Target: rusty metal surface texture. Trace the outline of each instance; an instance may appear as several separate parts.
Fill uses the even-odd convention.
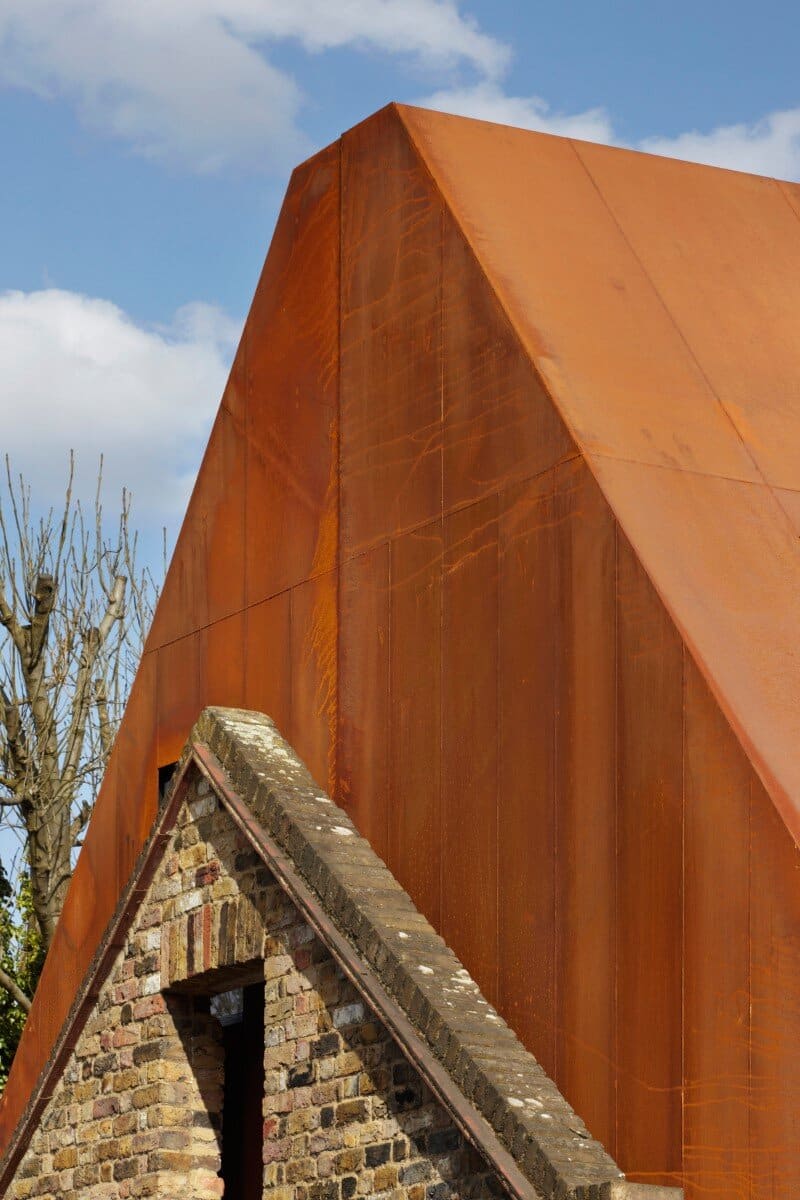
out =
[[[342,137],[341,418],[342,559],[351,558],[400,531],[435,519],[441,507],[441,244],[442,204],[424,167],[400,129],[395,112],[387,109]]]
[[[390,547],[386,543],[350,559],[344,559],[340,565],[338,635],[339,697],[337,720],[337,748],[338,776],[333,798],[347,811],[378,854],[385,859],[388,851],[389,745],[389,683]]]
[[[245,616],[245,631],[246,649],[243,706],[249,709],[270,714],[280,729],[288,729],[291,718],[292,693],[291,684],[291,604],[292,594],[290,590],[248,607]]]
[[[300,584],[291,590],[290,678],[291,682],[291,716],[287,728],[293,744],[315,778],[331,791],[336,778],[336,733],[338,686],[337,654],[338,650],[338,573],[328,570]],[[266,671],[272,670],[268,662]]]
[[[796,1192],[800,1171],[800,1142],[797,1137],[797,1115],[800,1110],[800,1070],[798,1000],[800,993],[800,889],[797,884],[800,867],[796,848],[785,835],[780,818],[760,782],[754,779],[751,788],[751,843],[749,901],[750,919],[750,999],[751,1003],[749,1140],[750,1156],[748,1176],[739,1181],[740,1192],[769,1200],[787,1200]]]
[[[503,877],[499,891],[498,937],[499,1000],[522,1040],[537,1047],[537,1057],[549,1074],[556,1072],[555,1017],[556,995],[555,924],[556,874],[553,870],[531,873],[530,866],[545,845],[555,849],[556,827],[556,673],[559,642],[558,543],[555,469],[511,489],[500,513],[498,556],[499,593],[497,687],[498,769],[497,794],[504,798],[499,808],[498,855]],[[538,636],[543,628],[552,631],[548,637]]]
[[[797,489],[800,349],[795,334],[800,302],[800,226],[792,190],[769,180],[404,108],[401,115],[568,427],[590,463],[623,528],[641,555],[663,600],[703,665],[715,692],[796,839],[800,834],[800,665],[787,657],[789,627],[796,624],[800,549],[776,488]],[[721,497],[730,493],[735,510]]]
[[[670,1184],[682,1164],[682,1025],[679,1017],[682,1002],[683,704],[683,647],[680,638],[628,543],[620,536],[617,553],[617,819],[616,908],[617,968],[616,1056],[618,1076],[617,1117],[617,1153],[636,1175],[648,1175],[656,1166],[660,1183]]]
[[[339,150],[335,145],[295,171],[246,326],[246,509],[245,513],[246,597],[248,606],[334,568],[337,543],[337,442],[339,220]]]
[[[553,478],[559,535],[552,546],[557,558],[558,630],[555,649],[555,755],[556,839],[553,852],[557,861],[555,896],[556,1014],[556,1066],[564,1087],[604,1144],[616,1155],[615,1100],[617,1085],[614,1057],[608,1049],[615,1045],[616,995],[617,764],[616,663],[616,569],[617,529],[611,513],[582,458],[560,465]]]
[[[443,344],[442,416],[443,464],[442,503],[444,513],[488,496],[515,482],[528,479],[577,452],[557,411],[546,396],[527,356],[522,354],[512,325],[487,283],[471,248],[450,212],[445,214],[443,228],[442,334]]]
[[[749,1132],[748,1078],[751,1048],[750,989],[750,811],[751,770],[743,752],[690,656],[685,657],[684,828],[684,908],[689,917],[684,923],[684,1177],[708,1195],[747,1196],[751,1152]],[[784,876],[778,886],[790,885]]]
[[[456,954],[472,964],[471,970],[490,1002],[497,1002],[498,978],[498,751],[497,740],[499,604],[498,553],[498,497],[492,496],[448,515],[443,528],[442,625],[442,762],[441,833],[443,860],[440,932]]]
[[[215,702],[268,711],[322,785],[329,789],[623,1168],[642,1181],[685,1185],[689,1200],[789,1200],[800,1174],[795,1126],[800,1097],[800,851],[800,661],[795,654],[800,576],[800,474],[797,469],[800,188],[392,105],[363,123],[293,175],[120,733],[0,1114],[0,1145],[8,1141],[156,814],[157,767],[176,759],[201,708]]]
[[[390,640],[389,651],[390,692],[389,801],[386,861],[428,919],[439,929],[441,917],[441,877],[447,862],[440,838],[442,770],[442,521],[437,520],[394,539],[391,546]]]

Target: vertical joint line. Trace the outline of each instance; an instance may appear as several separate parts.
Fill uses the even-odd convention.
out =
[[[339,794],[339,780],[341,765],[340,738],[340,668],[342,657],[342,476],[341,468],[342,456],[342,326],[344,196],[343,146],[344,138],[340,136],[338,146],[338,242],[338,264],[336,396],[336,465],[337,487],[336,574],[336,626],[335,641],[336,647],[333,737],[333,778],[329,781],[332,795],[339,802],[342,798]]]
[[[620,701],[619,688],[619,523],[614,516],[614,884],[614,986],[612,1000],[612,1013],[614,1054],[613,1093],[613,1157],[619,1158],[619,941],[619,783],[620,761],[619,712]]]
[[[680,1118],[681,1140],[681,1171],[685,1164],[686,1130],[686,1097],[687,1093],[686,1074],[686,873],[686,740],[687,724],[686,719],[687,653],[685,644],[681,638],[681,849],[680,899],[681,915],[680,971],[681,975],[681,1026],[680,1030],[681,1050],[681,1107]]]
[[[553,716],[552,735],[552,777],[551,800],[553,808],[552,843],[552,865],[551,869],[553,893],[552,908],[553,930],[553,970],[552,993],[553,1047],[554,1078],[559,1078],[559,998],[558,976],[560,967],[560,953],[558,887],[558,852],[559,836],[558,819],[559,797],[558,744],[558,723],[561,695],[560,678],[558,674],[559,649],[563,628],[560,618],[560,584],[559,563],[561,559],[557,548],[561,527],[557,514],[557,469],[552,467],[550,492],[552,509],[549,518],[552,531],[551,541],[551,571],[550,590],[555,609],[551,647],[552,711]]]

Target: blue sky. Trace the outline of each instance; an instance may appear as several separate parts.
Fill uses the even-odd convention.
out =
[[[68,448],[75,446],[88,479],[102,450],[110,494],[124,484],[133,489],[139,522],[148,536],[163,523],[174,537],[252,294],[291,166],[392,98],[792,178],[800,178],[800,6],[788,3],[528,3],[428,0],[0,0],[0,378],[0,449],[9,451],[46,502],[63,476]]]

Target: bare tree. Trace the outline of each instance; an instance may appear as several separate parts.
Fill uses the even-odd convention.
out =
[[[63,508],[37,518],[33,514],[30,489],[21,478],[14,478],[6,458],[5,495],[0,494],[0,823],[18,832],[22,845],[22,870],[28,874],[30,906],[44,949],[50,944],[72,873],[76,847],[80,845],[140,654],[157,593],[151,574],[136,568],[137,536],[130,531],[130,496],[123,492],[120,514],[109,537],[100,501],[102,459],[94,508],[89,518],[73,495],[74,463],[72,456]],[[28,1001],[17,981],[0,965],[0,983],[24,1009]]]

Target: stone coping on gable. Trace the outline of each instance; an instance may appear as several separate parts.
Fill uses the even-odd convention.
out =
[[[663,1200],[681,1196],[681,1190],[628,1183],[612,1158],[592,1136],[544,1070],[481,993],[466,969],[442,940],[347,816],[320,787],[268,717],[244,710],[208,708],[201,715],[191,735],[191,743],[204,743],[219,761],[236,792],[265,833],[291,861],[295,871],[317,897],[326,915],[406,1016],[414,1030],[464,1098],[464,1107],[486,1121],[538,1195],[586,1200]]]

